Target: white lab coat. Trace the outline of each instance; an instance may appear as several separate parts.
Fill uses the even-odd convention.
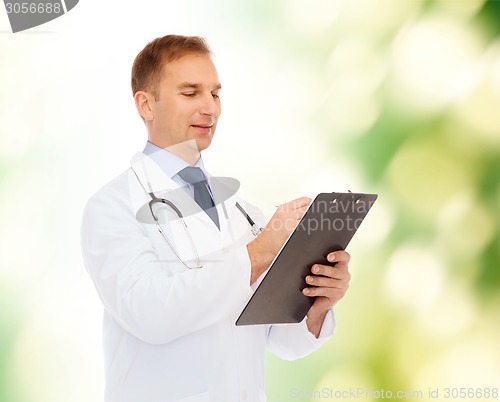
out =
[[[199,253],[203,269],[189,269],[182,265],[153,224],[140,222],[136,217],[137,211],[150,200],[132,170],[129,169],[97,192],[86,204],[82,226],[82,246],[85,265],[93,281],[104,306],[103,336],[106,380],[105,402],[206,402],[265,401],[265,354],[266,348],[279,357],[290,360],[304,356],[316,349],[334,332],[333,312],[328,314],[318,340],[309,332],[305,323],[281,325],[234,326],[236,320],[253,291],[250,285],[250,264],[246,244],[253,239],[247,220],[235,206],[237,200],[259,225],[264,225],[263,216],[258,210],[235,195],[224,203],[226,211],[218,204],[220,231],[203,211],[186,217],[186,221]],[[160,197],[167,190],[179,187],[147,156],[139,152],[132,161],[132,167],[146,187]],[[171,225],[165,223],[162,227],[185,259],[194,258],[194,252],[178,219]],[[176,205],[181,211],[197,209],[197,205],[188,194]]]

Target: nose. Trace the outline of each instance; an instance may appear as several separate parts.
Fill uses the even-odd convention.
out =
[[[215,117],[219,116],[221,111],[220,104],[218,98],[214,98],[214,96],[210,93],[203,97],[202,105],[201,103],[200,109],[200,113],[204,115]]]

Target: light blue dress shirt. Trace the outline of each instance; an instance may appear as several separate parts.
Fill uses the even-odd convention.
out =
[[[188,163],[178,156],[147,141],[146,145],[143,151],[143,153],[151,158],[171,179],[182,187],[185,187],[190,193],[193,198],[194,196],[194,189],[193,185],[183,180],[178,174],[183,168],[190,166]],[[209,178],[205,170],[201,155],[200,157],[194,166],[200,168],[205,176],[205,178]],[[211,195],[212,193],[207,179],[207,185]]]

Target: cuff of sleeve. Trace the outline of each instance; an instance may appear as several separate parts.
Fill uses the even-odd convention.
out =
[[[268,348],[272,353],[281,358],[288,360],[294,360],[305,356],[322,346],[330,337],[333,333],[335,329],[335,321],[333,311],[330,310],[326,315],[318,339],[310,332],[307,326],[306,319],[296,324],[279,324],[271,325],[269,329],[268,340]]]
[[[325,340],[329,338],[334,334],[336,326],[335,318],[333,309],[330,309],[326,315],[319,335],[318,340]]]
[[[307,317],[300,323],[307,335],[308,340],[313,344],[319,346],[321,345],[333,335],[335,331],[336,325],[333,309],[330,309],[327,313],[323,322],[318,338],[313,334],[308,329],[306,321]]]
[[[242,267],[244,280],[245,281],[245,285],[247,285],[248,289],[252,290],[250,286],[251,272],[251,263],[250,258],[247,247],[243,246],[240,253],[239,254],[239,265]]]

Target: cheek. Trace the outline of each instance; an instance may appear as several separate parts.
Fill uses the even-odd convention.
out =
[[[175,111],[175,115],[178,120],[181,121],[186,122],[184,121],[189,121],[196,115],[197,109],[192,105],[176,105]]]
[[[160,121],[162,125],[166,125],[168,122],[172,117],[171,110],[165,103],[161,102],[162,103],[158,102],[155,106],[153,110],[154,113],[156,118]]]

